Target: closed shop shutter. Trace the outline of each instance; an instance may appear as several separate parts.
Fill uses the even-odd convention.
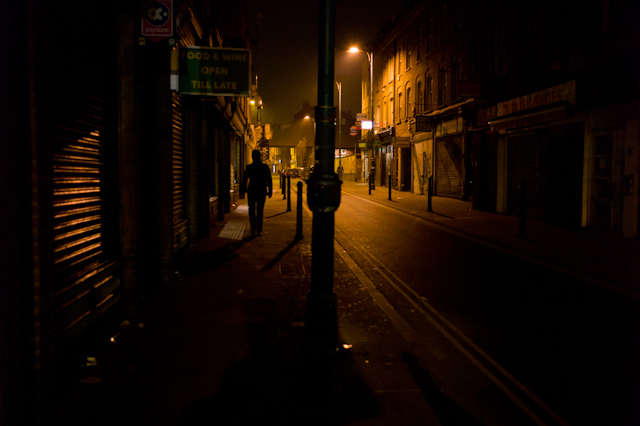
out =
[[[481,183],[483,191],[482,197],[482,209],[488,211],[495,212],[497,203],[497,160],[498,132],[487,135],[484,135],[482,153],[483,157],[482,160],[483,166],[482,168]]]
[[[463,136],[456,136],[454,137],[447,137],[436,139],[436,183],[435,194],[439,196],[460,198],[463,194]]]
[[[181,248],[187,240],[186,201],[185,192],[185,152],[183,136],[183,116],[181,95],[176,92],[172,92],[172,162],[173,184],[173,217],[174,239],[173,246],[174,250]]]
[[[547,196],[546,191],[547,187],[548,159],[546,135],[541,132],[533,132],[528,134],[512,136],[508,138],[508,177],[507,200],[507,214],[518,215],[520,202],[519,187],[523,182],[526,186],[526,216],[530,218],[546,220]]]
[[[97,33],[103,34],[99,42],[81,37],[86,45],[80,43],[73,49],[56,49],[57,62],[66,67],[53,67],[46,76],[53,85],[48,93],[49,161],[51,180],[42,198],[44,211],[51,214],[51,233],[43,229],[43,236],[51,240],[51,250],[45,257],[51,260],[51,278],[41,290],[45,319],[43,329],[45,347],[52,348],[83,332],[87,326],[113,306],[120,297],[118,200],[118,145],[116,129],[115,86],[115,49],[107,35],[116,31],[105,18],[104,29],[92,28]],[[96,12],[91,6],[83,2],[77,2],[64,9],[61,16],[48,18],[59,25],[47,37],[67,39],[61,35],[72,31],[85,35],[89,33],[77,25]]]

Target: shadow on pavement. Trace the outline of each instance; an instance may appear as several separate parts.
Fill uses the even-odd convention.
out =
[[[403,352],[401,356],[407,367],[409,372],[422,392],[423,395],[436,414],[442,425],[446,426],[449,425],[467,425],[480,426],[482,423],[477,420],[441,390],[437,384],[429,371],[421,366],[416,356],[407,352]]]
[[[228,262],[239,255],[235,252],[248,242],[256,238],[255,236],[249,236],[242,239],[214,249],[212,250],[189,253],[177,261],[177,268],[182,273],[188,276],[194,275],[214,268]]]
[[[287,213],[290,213],[290,211],[287,211],[279,213],[269,216],[265,216],[264,219],[268,219],[273,218],[278,216],[283,215]]]
[[[271,269],[296,245],[299,240],[297,238],[291,242],[283,249],[272,259],[266,264],[261,268],[260,272],[265,272]]]
[[[248,322],[251,358],[233,362],[224,372],[220,390],[210,397],[194,401],[182,409],[178,414],[176,424],[180,426],[199,424],[230,424],[247,425],[266,424],[289,425],[335,425],[352,423],[378,417],[382,409],[374,393],[365,381],[350,351],[337,349],[337,333],[332,332],[318,334],[317,330],[310,331],[303,327],[294,328],[290,323],[274,321],[274,317],[287,308],[277,301],[271,301],[269,306],[257,315],[264,320]],[[248,307],[256,316],[256,306]]]

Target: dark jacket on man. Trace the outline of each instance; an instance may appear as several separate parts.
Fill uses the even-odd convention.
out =
[[[271,197],[273,188],[271,175],[269,166],[261,162],[256,162],[254,159],[254,162],[246,167],[244,177],[240,191],[242,197],[245,193],[252,197],[264,197],[268,196]]]

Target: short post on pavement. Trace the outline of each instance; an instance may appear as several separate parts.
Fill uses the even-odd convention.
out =
[[[371,190],[372,180],[372,176],[370,173],[368,178],[369,182],[369,195],[371,195]]]
[[[375,158],[372,158],[371,175],[370,173],[371,179],[371,189],[375,190],[375,179],[376,171]]]
[[[299,240],[303,238],[302,223],[302,214],[303,208],[302,201],[303,203],[302,190],[303,184],[301,180],[297,183],[297,210],[296,233],[296,240]]]
[[[428,177],[427,192],[428,196],[427,201],[428,212],[432,212],[432,197],[433,187],[432,189],[433,183],[433,178],[434,177],[430,176]]]
[[[280,180],[280,188],[282,191],[283,183],[283,173],[281,170],[279,174]]]
[[[291,184],[290,179],[291,181],[291,176],[287,176],[287,212],[291,211]]]
[[[282,190],[283,196],[283,200],[286,200],[287,198],[286,189],[287,191],[287,179],[286,181],[287,176],[283,173],[283,179],[282,177],[283,185]]]
[[[526,238],[526,184],[522,182],[519,186],[519,238]]]
[[[389,173],[388,178],[388,184],[389,190],[388,199],[391,200],[392,200],[392,175],[393,174]]]

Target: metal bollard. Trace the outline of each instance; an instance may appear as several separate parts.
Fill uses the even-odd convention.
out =
[[[392,200],[392,175],[393,174],[389,173],[388,184],[389,190],[389,194],[388,199],[391,200]]]
[[[282,191],[283,195],[283,200],[285,200],[287,199],[286,190],[287,183],[286,176],[283,175],[282,181],[283,181]]]
[[[280,181],[280,188],[282,191],[283,183],[283,176],[282,172],[279,173]]]
[[[296,234],[296,240],[299,240],[303,238],[302,225],[302,213],[303,209],[302,198],[302,190],[303,184],[300,180],[297,185],[297,192],[298,190],[297,199],[297,211]]]
[[[524,239],[526,236],[526,184],[522,182],[519,186],[519,237]]]
[[[372,180],[372,176],[373,175],[369,174],[369,195],[371,195],[371,190]]]
[[[287,212],[291,211],[291,192],[290,194],[291,188],[290,181],[291,177],[289,176],[287,176]]]
[[[432,176],[429,176],[428,179],[428,186],[427,190],[428,194],[428,212],[432,212],[432,197],[433,187],[432,189],[433,184],[433,180]]]

